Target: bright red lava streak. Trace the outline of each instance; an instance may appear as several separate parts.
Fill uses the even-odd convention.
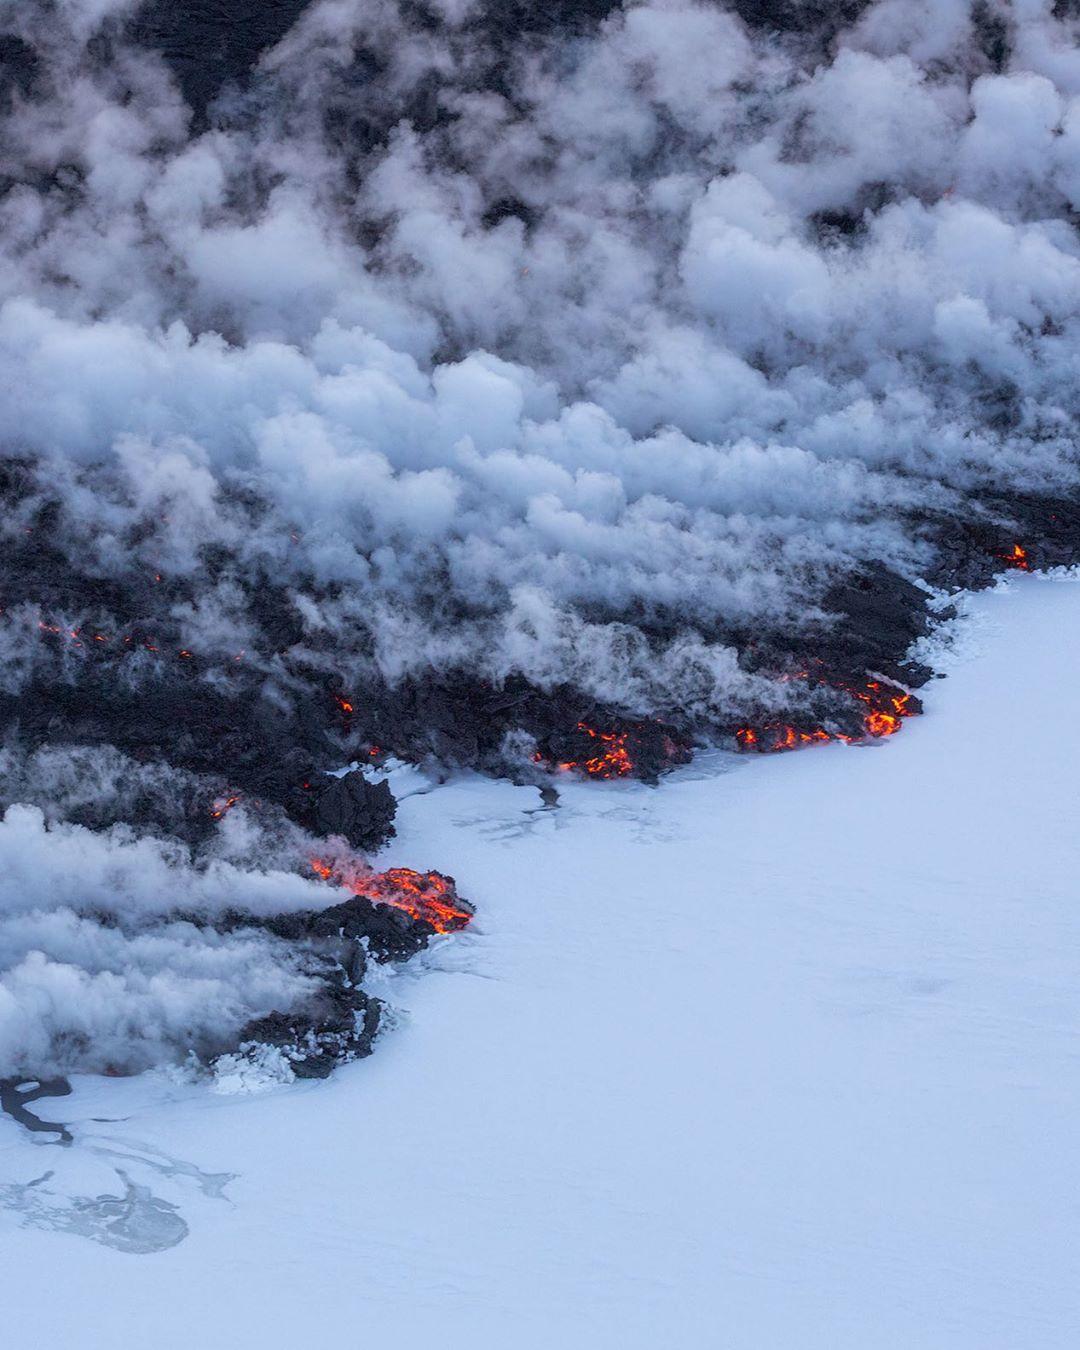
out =
[[[1018,570],[1031,571],[1032,567],[1026,551],[1020,544],[1014,544],[1010,551],[997,556],[1010,567]]]
[[[221,818],[234,806],[240,801],[240,794],[236,794],[226,797],[220,797],[216,799],[210,812],[211,818],[216,820]]]
[[[559,763],[558,768],[565,771],[578,770],[592,777],[611,778],[628,776],[633,772],[634,766],[628,748],[628,737],[626,733],[601,732],[580,721],[576,727],[596,743],[596,754],[584,759]]]
[[[911,706],[911,695],[897,687],[872,679],[861,689],[847,689],[848,694],[869,706],[863,720],[865,737],[875,739],[891,736],[899,732],[905,719],[916,714],[916,709]],[[804,731],[790,724],[768,723],[761,727],[741,727],[734,733],[740,750],[774,751],[789,750],[817,742],[841,741],[847,743],[864,738],[838,733],[831,733],[820,727]]]
[[[472,919],[472,912],[458,896],[453,879],[433,871],[422,873],[406,868],[392,868],[380,873],[368,871],[361,865],[329,863],[319,859],[311,859],[311,868],[322,879],[346,886],[356,895],[406,912],[413,918],[427,923],[439,933],[449,933],[464,928]]]

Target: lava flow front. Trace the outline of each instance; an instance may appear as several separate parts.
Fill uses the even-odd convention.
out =
[[[735,733],[736,743],[741,750],[765,752],[789,750],[813,743],[835,741],[850,743],[867,738],[878,739],[894,735],[899,732],[905,719],[918,714],[922,707],[914,696],[898,687],[879,680],[870,680],[861,689],[838,685],[853,698],[866,705],[862,735],[853,735],[837,731],[831,732],[820,726],[805,730],[786,723],[771,722],[759,727],[746,726],[738,728]],[[804,678],[806,673],[800,672],[799,677]]]
[[[589,778],[614,779],[635,776],[646,781],[656,781],[660,773],[674,765],[687,762],[690,757],[689,749],[677,741],[674,729],[658,722],[643,721],[625,722],[616,720],[604,731],[581,719],[571,731],[552,736],[549,741],[543,742],[533,755],[534,762],[550,770],[579,773]]]
[[[209,813],[212,819],[220,821],[241,799],[240,794],[235,793],[230,795],[216,798]]]
[[[438,933],[447,933],[463,929],[473,917],[473,907],[458,895],[454,879],[434,871],[421,873],[407,868],[392,868],[380,873],[372,871],[360,863],[332,863],[312,858],[312,871],[325,880],[345,886],[355,894],[377,904],[389,906],[403,911],[415,919],[427,923]]]
[[[601,732],[580,721],[576,728],[593,742],[596,753],[578,760],[570,760],[559,763],[558,768],[565,771],[578,770],[592,777],[606,778],[625,777],[633,772],[634,766],[628,747],[628,733]]]
[[[1015,570],[1032,571],[1030,560],[1026,549],[1019,544],[1014,544],[1008,552],[998,554],[999,559]]]

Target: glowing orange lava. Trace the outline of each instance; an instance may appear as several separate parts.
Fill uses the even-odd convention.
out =
[[[834,738],[821,728],[806,732],[788,724],[767,724],[758,731],[750,727],[739,728],[735,734],[740,749],[782,750],[793,749],[803,745],[819,741],[828,741]]]
[[[578,770],[592,777],[607,778],[624,777],[633,773],[634,765],[628,749],[628,738],[627,733],[601,732],[580,721],[576,728],[597,743],[597,753],[589,758],[558,763],[558,768],[565,771]]]
[[[332,863],[317,859],[311,859],[312,870],[323,879],[345,886],[358,896],[402,910],[415,919],[427,922],[437,933],[447,933],[463,929],[471,921],[472,911],[458,896],[453,879],[434,871],[422,873],[406,868],[393,868],[381,873],[373,872],[361,863]]]
[[[1010,567],[1018,570],[1031,571],[1032,567],[1026,550],[1019,544],[1014,544],[1009,552],[996,555]]]
[[[241,800],[239,793],[226,797],[220,797],[216,799],[210,812],[211,818],[216,820],[221,818],[234,806]]]
[[[869,680],[862,689],[838,686],[868,707],[863,720],[865,737],[878,739],[894,735],[900,731],[904,719],[915,715],[917,710],[912,704],[912,696],[896,686],[877,680]],[[786,723],[768,723],[759,728],[743,727],[736,729],[735,736],[739,749],[765,751],[791,750],[815,742],[839,741],[849,743],[860,738],[837,732],[831,733],[820,727],[805,731]],[[801,678],[803,673],[799,672],[794,678]]]
[[[576,772],[590,778],[613,779],[639,775],[646,781],[656,782],[659,773],[674,765],[690,762],[689,746],[682,743],[659,722],[622,722],[621,729],[601,730],[580,720],[569,735],[559,736],[553,743],[539,745],[532,756],[533,762],[549,771]]]
[[[351,715],[354,711],[354,705],[350,701],[339,695],[335,695],[334,699],[340,711],[346,716]]]

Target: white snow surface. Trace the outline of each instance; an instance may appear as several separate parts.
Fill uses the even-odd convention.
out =
[[[927,713],[886,745],[824,747],[770,759],[709,755],[662,784],[563,784],[559,808],[542,810],[535,791],[466,777],[402,801],[399,835],[381,860],[449,870],[480,909],[472,931],[439,943],[421,969],[390,975],[383,992],[403,1013],[372,1056],[322,1083],[219,1093],[154,1072],[133,1080],[78,1079],[74,1096],[31,1108],[72,1125],[76,1143],[63,1149],[0,1118],[0,1272],[6,1343],[47,1350],[148,1346],[155,1350],[276,1350],[305,1346],[534,1350],[1062,1350],[1080,1342],[1080,1176],[1076,1136],[1080,908],[1077,893],[1080,727],[1072,684],[1080,658],[1080,585],[1024,578],[974,600],[947,678],[926,690]],[[141,1222],[162,1249],[138,1254],[102,1245],[100,1218],[123,1192],[157,1199]]]

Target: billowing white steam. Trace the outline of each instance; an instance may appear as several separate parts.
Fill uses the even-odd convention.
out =
[[[686,657],[619,662],[628,645],[581,626],[581,613],[614,621],[638,607],[676,622],[796,620],[834,572],[875,557],[915,576],[926,559],[897,523],[897,507],[959,507],[956,493],[984,485],[1037,487],[1073,481],[1080,267],[1080,69],[1075,20],[1054,19],[1050,2],[1001,5],[876,3],[829,50],[750,34],[723,5],[656,0],[616,10],[591,40],[521,44],[503,70],[514,98],[476,89],[483,42],[455,5],[439,33],[412,31],[392,0],[314,3],[293,33],[265,58],[251,93],[224,97],[209,130],[191,136],[186,110],[157,58],[123,47],[109,66],[86,54],[86,7],[69,5],[70,32],[30,4],[10,8],[51,73],[47,98],[16,99],[3,137],[14,186],[3,204],[0,340],[6,387],[0,418],[5,445],[115,465],[135,512],[170,515],[166,561],[176,568],[207,537],[261,549],[221,515],[215,485],[242,478],[281,509],[266,530],[280,540],[300,528],[303,560],[323,579],[345,579],[373,624],[384,670],[454,661],[544,681],[570,677],[646,709],[685,677]],[[437,76],[445,117],[424,134],[399,118],[414,90]],[[378,124],[383,139],[367,151],[325,124],[330,104]],[[1002,24],[1011,56],[994,74],[978,40],[990,18]],[[739,695],[729,663],[717,661],[702,696],[719,707]],[[483,610],[484,620],[442,622],[433,593]],[[386,62],[378,77],[348,71],[360,45]]]
[[[1050,0],[880,0],[832,39],[751,32],[721,2],[626,0],[589,38],[524,40],[493,57],[474,3],[440,3],[441,27],[411,26],[397,0],[317,0],[244,90],[228,89],[197,132],[161,59],[117,38],[135,0],[0,4],[6,26],[37,48],[39,84],[12,97],[0,137],[0,172],[11,184],[0,203],[0,434],[6,451],[35,455],[75,525],[61,544],[102,575],[128,565],[191,573],[206,542],[289,581],[302,572],[348,585],[332,606],[297,597],[308,632],[371,630],[373,659],[390,676],[431,665],[573,683],[634,710],[722,711],[762,692],[729,650],[702,637],[712,623],[801,623],[836,574],[875,558],[915,579],[928,557],[903,522],[920,509],[962,513],[973,491],[1074,485],[1080,373],[1080,21]],[[64,904],[67,835],[21,813],[3,827],[61,889],[36,888],[26,868],[2,886],[0,1074],[30,1035],[31,1007],[102,1007],[168,1041],[197,1001],[168,982],[225,981],[202,1009],[223,1008],[250,974],[251,944],[197,945],[170,929],[152,940],[178,945],[162,962],[102,931],[88,944],[65,911],[24,918],[36,904]],[[245,640],[242,597],[229,577],[180,615],[192,646],[223,656]],[[34,615],[5,615],[6,680],[18,686]],[[416,127],[403,114],[437,84],[440,114]],[[252,488],[272,509],[252,522],[234,504],[236,488]],[[643,637],[640,616],[662,619],[670,638]],[[111,60],[90,43],[103,28],[114,36]],[[55,974],[85,944],[81,973]],[[159,859],[163,881],[188,874]]]
[[[206,919],[229,909],[265,913],[326,906],[326,889],[284,871],[253,869],[221,856],[197,867],[184,847],[134,835],[122,826],[104,833],[46,821],[40,808],[12,805],[0,822],[0,1077],[81,1070],[136,1070],[175,1056],[186,1046],[210,1051],[253,1018],[300,1004],[316,987],[290,948],[256,931],[218,934],[208,925],[168,917],[182,912]],[[233,849],[244,850],[242,813],[222,823]]]

